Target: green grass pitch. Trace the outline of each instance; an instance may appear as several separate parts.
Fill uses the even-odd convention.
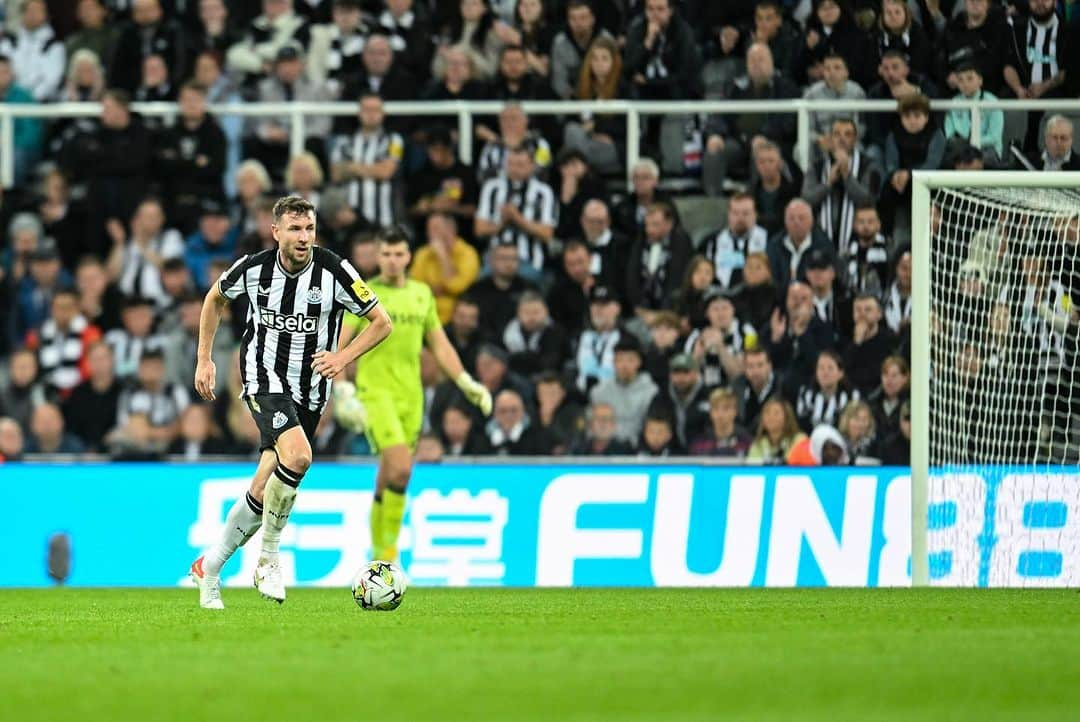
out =
[[[292,590],[284,607],[268,603],[249,590],[225,590],[225,613],[198,610],[194,590],[64,590],[0,591],[0,720],[158,721],[535,720],[566,722],[573,720],[899,720],[1080,720],[1080,594],[1074,591],[847,590],[410,590],[402,607],[394,613],[366,613],[356,608],[346,590]]]

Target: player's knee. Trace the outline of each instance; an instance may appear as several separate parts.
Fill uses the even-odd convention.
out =
[[[297,450],[291,455],[287,465],[298,473],[303,474],[307,472],[311,465],[312,461],[312,453],[310,448]]]
[[[387,471],[387,479],[388,485],[396,490],[404,490],[408,483],[411,476],[411,464],[407,463],[402,463],[391,466]]]

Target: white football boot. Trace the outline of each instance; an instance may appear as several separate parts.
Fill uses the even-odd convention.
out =
[[[260,558],[254,573],[254,586],[265,599],[276,601],[280,604],[284,602],[286,597],[286,590],[283,582],[280,564],[276,559],[272,561],[265,558]]]
[[[205,573],[203,567],[204,556],[200,556],[191,566],[189,574],[199,589],[200,595],[200,606],[205,609],[224,610],[224,605],[220,593],[220,578],[209,579]]]

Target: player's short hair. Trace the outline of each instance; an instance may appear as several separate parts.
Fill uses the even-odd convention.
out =
[[[315,209],[312,203],[302,197],[294,195],[279,198],[274,204],[272,211],[275,223],[279,222],[285,215],[294,215],[305,216],[315,213]]]
[[[878,213],[877,207],[872,203],[866,203],[855,206],[855,213],[857,214],[864,211],[872,211]]]
[[[381,228],[374,235],[374,239],[378,245],[393,245],[404,244],[408,246],[410,242],[408,234],[399,226],[394,225]]]

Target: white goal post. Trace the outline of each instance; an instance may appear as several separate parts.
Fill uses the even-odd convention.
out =
[[[1080,503],[1063,498],[1080,480],[1074,452],[1080,434],[1072,395],[1077,315],[1068,288],[1056,291],[1062,310],[1046,299],[1055,292],[1029,279],[1050,277],[1051,258],[1059,259],[1056,278],[1080,269],[1080,172],[978,171],[915,171],[912,176],[911,429],[912,585],[951,584],[982,586],[1076,586],[1080,581],[1077,515]],[[941,502],[942,483],[967,494],[957,480],[973,479],[971,503],[982,538],[965,548],[963,539],[936,540],[934,514],[944,509],[950,525],[960,526],[956,502]],[[1020,325],[1018,294],[1040,328],[1013,342],[1012,329]],[[1053,365],[1053,383],[1044,356],[1056,329],[1062,360]],[[950,565],[970,564],[966,574],[932,573],[935,555]],[[987,264],[1006,282],[982,284]],[[964,371],[968,353],[975,357],[973,371]],[[982,484],[977,477],[999,474],[999,479]],[[989,392],[967,391],[983,383],[991,388]],[[953,432],[954,418],[971,414],[957,422],[963,433]],[[1007,437],[1011,433],[1024,439],[1012,445]],[[1009,346],[1003,353],[968,349],[994,349]]]

